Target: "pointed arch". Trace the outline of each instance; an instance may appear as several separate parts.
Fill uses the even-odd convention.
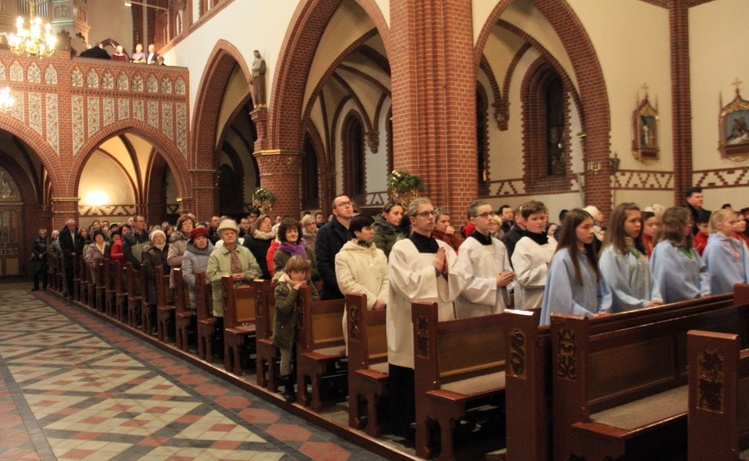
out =
[[[69,169],[61,169],[59,156],[40,136],[29,127],[21,122],[7,115],[0,115],[0,130],[4,130],[20,139],[30,147],[36,154],[49,175],[55,194],[59,196],[72,196],[73,191],[65,189],[68,183],[63,177],[69,173]]]
[[[330,19],[342,0],[321,0],[314,2],[300,2],[291,20],[282,44],[276,68],[269,100],[269,145],[275,148],[301,151],[304,135],[304,118],[305,104],[304,97],[308,74],[315,54],[309,51],[317,47]],[[387,55],[391,56],[391,47],[389,29],[376,0],[355,0],[373,22],[382,41]]]

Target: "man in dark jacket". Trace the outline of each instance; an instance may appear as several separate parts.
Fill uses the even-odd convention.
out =
[[[135,269],[140,269],[143,254],[146,249],[145,247],[150,243],[145,216],[137,215],[134,219],[132,230],[123,236],[123,251],[126,261],[132,263]]]
[[[516,243],[522,238],[522,234],[526,228],[524,219],[522,215],[522,205],[517,208],[514,214],[515,223],[508,232],[507,231],[501,239],[508,251],[508,257],[512,257]]]
[[[65,280],[65,286],[63,287],[64,295],[72,298],[73,292],[73,268],[74,258],[78,253],[78,248],[83,247],[83,238],[78,234],[78,230],[76,226],[76,222],[72,217],[66,221],[66,226],[60,232],[58,236],[59,245],[62,253],[63,263],[63,272]]]
[[[334,218],[318,230],[315,242],[315,254],[319,274],[323,282],[321,296],[323,300],[344,298],[338,286],[335,270],[335,257],[345,243],[351,239],[348,229],[354,210],[353,203],[346,194],[334,198],[332,210]]]

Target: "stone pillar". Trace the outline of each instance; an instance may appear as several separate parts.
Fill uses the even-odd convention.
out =
[[[273,215],[282,215],[298,216],[301,208],[300,178],[301,172],[301,160],[302,152],[285,150],[260,150],[253,154],[257,161],[260,174],[260,186],[271,191],[277,197],[272,210]]]
[[[90,27],[87,21],[87,15],[88,3],[78,0],[58,0],[50,4],[50,12],[52,28],[53,32],[57,34],[63,32],[70,37],[72,43],[67,43],[68,47],[72,44],[80,52],[85,51],[83,44],[76,36],[80,34],[87,40],[89,35]],[[58,43],[58,49],[68,49],[70,48],[60,47]]]
[[[432,199],[436,206],[447,207],[457,221],[464,221],[466,208],[478,195],[475,112],[476,98],[476,69],[473,62],[472,12],[470,0],[456,0],[437,2],[425,2],[421,0],[401,0],[390,3],[392,53],[390,57],[392,94],[394,167],[419,176],[425,181],[427,191],[424,195]]]
[[[268,150],[269,146],[268,133],[268,112],[267,107],[260,107],[250,112],[250,116],[256,127],[257,139],[255,140],[254,147],[255,151],[261,151]]]

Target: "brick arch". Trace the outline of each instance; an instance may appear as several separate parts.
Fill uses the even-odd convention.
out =
[[[15,182],[19,189],[21,200],[25,205],[31,204],[35,206],[43,204],[43,191],[34,192],[36,191],[26,172],[12,157],[0,151],[0,162],[3,168],[8,172]]]
[[[580,115],[583,131],[586,135],[583,145],[583,149],[588,160],[601,162],[602,174],[586,177],[585,186],[586,203],[598,206],[602,210],[611,210],[610,166],[607,160],[610,149],[610,137],[611,125],[609,100],[602,69],[592,42],[581,22],[566,0],[533,0],[533,4],[550,23],[563,45],[578,78],[578,90],[582,108]],[[487,41],[492,29],[498,22],[502,14],[515,0],[499,0],[482,28],[474,49],[474,65],[478,68]]]
[[[32,149],[37,155],[47,171],[51,181],[52,188],[57,196],[73,196],[73,189],[65,179],[75,171],[61,165],[59,155],[53,151],[51,147],[35,132],[26,125],[19,121],[7,115],[0,115],[0,129],[6,131],[20,139]]]
[[[176,179],[180,195],[187,195],[190,190],[190,180],[187,174],[189,166],[173,141],[169,140],[164,134],[147,124],[133,120],[117,122],[98,132],[88,140],[74,160],[73,165],[73,171],[75,175],[75,180],[71,182],[76,194],[77,192],[83,167],[94,152],[102,143],[112,137],[124,134],[134,134],[148,141],[164,159],[171,169]]]
[[[191,148],[192,156],[189,162],[192,168],[207,169],[215,168],[217,164],[215,144],[217,137],[217,128],[216,124],[220,111],[223,97],[226,91],[229,77],[235,66],[239,66],[249,87],[251,76],[251,71],[239,50],[232,44],[222,39],[218,40],[209,57],[199,84],[194,110]]]
[[[269,145],[274,148],[299,151],[303,146],[305,126],[303,113],[305,104],[304,97],[308,75],[314,55],[311,51],[317,47],[330,19],[342,0],[321,0],[316,2],[300,2],[291,20],[282,44],[269,100]],[[375,29],[382,41],[388,56],[392,55],[389,28],[375,0],[354,0],[364,10],[375,25]]]

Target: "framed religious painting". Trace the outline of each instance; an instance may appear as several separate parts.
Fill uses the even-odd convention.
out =
[[[723,107],[722,96],[720,99],[721,108],[719,122],[720,137],[719,150],[723,157],[737,162],[745,160],[749,157],[749,103],[741,97],[738,86],[739,83],[733,83],[737,86],[735,99]]]
[[[636,101],[637,105],[632,117],[632,128],[633,132],[632,143],[632,152],[635,159],[646,164],[651,164],[659,159],[659,148],[658,117],[657,101],[655,107],[651,104],[646,90],[645,94],[642,100]]]

